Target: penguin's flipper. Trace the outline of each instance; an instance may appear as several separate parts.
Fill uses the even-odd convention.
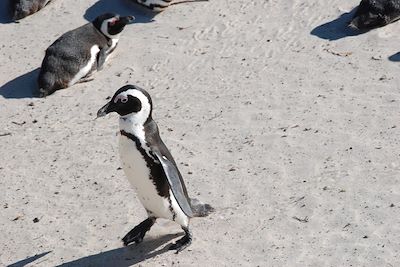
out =
[[[102,69],[106,60],[107,56],[107,52],[105,51],[108,51],[104,48],[103,48],[98,52],[97,57],[97,69],[98,71]]]
[[[154,150],[153,151],[157,158],[161,163],[166,177],[173,193],[178,204],[185,214],[189,217],[193,217],[193,213],[188,199],[184,193],[183,187],[180,179],[180,175],[177,168],[166,156],[162,155],[160,151]]]

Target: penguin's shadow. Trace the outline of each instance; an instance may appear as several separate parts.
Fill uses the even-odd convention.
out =
[[[133,23],[147,23],[152,22],[154,17],[157,13],[150,10],[136,3],[132,0],[100,0],[87,9],[83,17],[90,22],[94,20],[98,16],[105,13],[109,12],[113,12],[118,14],[122,16],[132,15],[136,18]]]
[[[389,60],[393,62],[400,62],[400,52],[398,52],[388,57]]]
[[[132,266],[146,260],[169,251],[168,248],[170,245],[169,243],[163,247],[157,250],[156,249],[162,245],[179,236],[184,234],[181,233],[177,234],[169,234],[158,238],[145,240],[138,245],[134,244],[127,247],[123,247],[111,250],[88,256],[82,258],[58,265],[58,267],[82,267],[91,266],[114,267],[112,266],[125,267]]]
[[[38,89],[37,79],[40,69],[41,68],[37,68],[10,81],[0,87],[0,94],[5,98],[33,98],[38,97],[39,93],[39,87]]]
[[[0,22],[1,24],[5,24],[14,22],[12,18],[11,1],[7,0],[3,0],[1,1],[0,2]]]
[[[310,33],[312,35],[317,36],[322,39],[333,41],[341,39],[346,37],[355,36],[365,33],[367,31],[361,31],[350,28],[348,24],[352,19],[358,7],[355,7],[352,11],[343,14],[335,20],[322,24],[313,29]]]
[[[52,251],[47,251],[49,252],[46,252],[32,256],[14,263],[9,265],[6,266],[8,267],[21,267],[25,266],[30,263],[31,263],[44,256],[50,253]]]

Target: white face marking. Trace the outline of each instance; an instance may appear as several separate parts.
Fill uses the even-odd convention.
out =
[[[123,102],[121,103],[126,103],[128,100],[128,95],[126,94],[119,94],[116,98],[115,96],[114,103],[117,103],[119,101]]]
[[[139,99],[141,103],[141,110],[138,112],[134,112],[120,117],[124,121],[129,121],[131,124],[131,126],[126,129],[127,130],[132,129],[132,123],[134,127],[143,127],[144,124],[147,120],[150,115],[151,111],[151,106],[149,100],[146,95],[144,95],[141,91],[134,89],[130,89],[128,90],[123,92],[119,94],[116,98],[117,98],[121,99],[126,98],[130,95]]]
[[[91,47],[90,52],[91,56],[89,61],[85,66],[81,68],[78,72],[71,80],[68,84],[68,86],[71,86],[77,82],[81,79],[87,76],[92,73],[92,70],[98,69],[93,67],[96,61],[97,55],[99,52],[100,51],[99,46],[95,45]]]
[[[119,122],[120,130],[130,133],[137,137],[140,141],[147,154],[152,158],[153,158],[148,147],[144,144],[146,143],[145,139],[144,124],[147,120],[150,115],[151,110],[151,106],[149,101],[147,97],[141,91],[134,89],[130,89],[119,94],[116,98],[121,99],[128,98],[128,95],[134,96],[140,100],[142,108],[139,112],[134,112],[120,117]]]
[[[112,23],[119,19],[118,17],[114,17],[103,21],[100,29],[103,34],[111,39],[119,39],[120,33],[113,35],[109,34],[108,29],[108,24],[109,22]]]

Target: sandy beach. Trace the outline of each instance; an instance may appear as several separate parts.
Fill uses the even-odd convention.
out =
[[[5,0],[0,5],[0,193],[0,224],[2,232],[0,239],[0,266],[261,266],[400,266],[400,22],[360,34],[349,33],[345,28],[358,1],[333,0],[329,2],[290,0],[223,0],[175,5],[158,14],[148,12],[127,0],[55,0],[41,11],[16,23],[9,23]],[[154,104],[153,118],[159,125],[162,138],[172,153],[183,175],[190,195],[214,206],[216,211],[207,218],[194,218],[191,223],[194,239],[190,247],[177,255],[167,247],[183,233],[178,224],[159,219],[140,245],[123,246],[120,238],[146,217],[146,213],[123,174],[118,154],[118,115],[95,120],[97,111],[116,90],[127,83],[139,85],[150,93]],[[136,22],[125,28],[115,53],[102,71],[93,75],[94,81],[75,85],[45,98],[37,98],[32,94],[45,49],[63,33],[80,26],[107,11],[136,16]]]

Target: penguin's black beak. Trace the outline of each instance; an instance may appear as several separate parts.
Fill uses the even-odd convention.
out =
[[[97,118],[106,116],[109,113],[113,111],[112,108],[112,102],[110,102],[108,103],[98,110],[97,114]]]

